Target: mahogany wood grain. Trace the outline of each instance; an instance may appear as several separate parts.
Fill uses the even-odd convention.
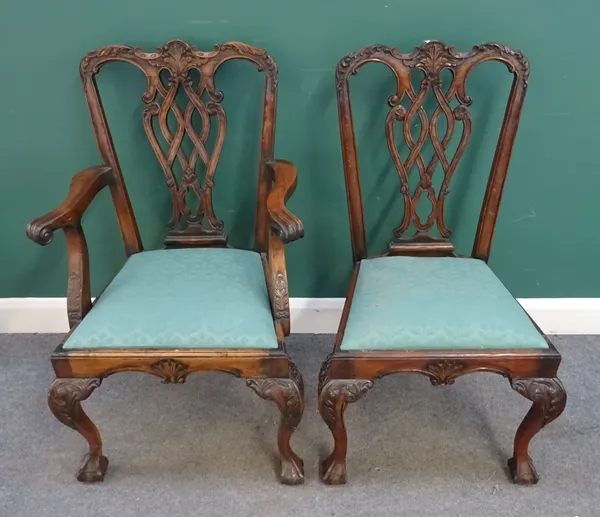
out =
[[[57,378],[50,386],[48,396],[48,406],[57,419],[64,424],[80,433],[88,443],[89,452],[85,457],[77,475],[78,480],[84,482],[92,482],[103,481],[108,465],[108,459],[102,453],[102,441],[98,429],[83,410],[80,402],[87,399],[96,388],[100,386],[102,379],[71,379]]]
[[[62,229],[65,234],[68,253],[68,270],[67,303],[68,320],[71,328],[81,321],[92,307],[90,285],[89,256],[84,232],[81,226],[81,217],[93,199],[103,188],[114,184],[114,176],[111,167],[97,166],[83,170],[73,177],[69,191],[65,200],[60,206],[48,213],[31,221],[28,225],[26,231],[28,237],[38,244],[47,245],[52,241],[54,230]]]
[[[285,204],[295,191],[297,183],[297,169],[295,165],[288,161],[278,160],[267,165],[273,171],[274,185],[267,199],[267,208],[269,216],[270,226],[277,234],[282,243],[285,244],[292,242],[304,236],[304,229],[301,221],[286,208]]]
[[[43,246],[52,242],[53,232],[59,229],[78,227],[83,214],[100,190],[114,183],[114,175],[112,169],[106,166],[94,166],[77,173],[73,178],[66,198],[59,206],[48,213],[33,220],[27,226],[26,233],[31,240]]]
[[[254,249],[262,254],[278,345],[276,349],[144,349],[140,348],[65,350],[61,344],[50,358],[57,378],[49,388],[49,407],[59,420],[80,433],[88,442],[90,450],[77,476],[81,482],[103,481],[108,464],[97,428],[82,410],[80,402],[88,398],[105,377],[120,372],[145,372],[159,377],[166,383],[183,383],[189,374],[207,371],[223,372],[248,379],[248,385],[261,397],[275,402],[282,415],[278,436],[278,446],[281,460],[280,481],[289,485],[303,482],[303,461],[291,450],[290,439],[302,416],[304,407],[302,378],[285,350],[284,337],[290,333],[289,300],[284,245],[303,236],[302,223],[284,206],[296,187],[297,169],[291,162],[273,160],[277,83],[277,66],[267,51],[239,42],[228,42],[206,52],[180,40],[171,40],[151,53],[121,45],[111,45],[89,53],[81,60],[80,71],[85,95],[103,165],[86,169],[75,176],[66,199],[59,207],[28,224],[27,235],[41,245],[49,244],[56,229],[65,231],[69,261],[67,308],[71,333],[92,309],[88,250],[80,219],[94,197],[104,187],[110,188],[127,256],[144,250],[96,82],[96,75],[106,63],[118,61],[133,64],[145,74],[148,87],[141,97],[145,105],[141,122],[170,189],[173,209],[165,242],[166,248],[225,246],[227,241],[223,226],[213,210],[212,192],[215,186],[215,176],[227,129],[222,93],[215,86],[215,74],[222,64],[235,58],[253,62],[265,78]],[[207,144],[211,127],[217,125],[215,146],[209,151]],[[192,125],[192,116],[200,117],[202,127],[198,132]],[[181,108],[175,100],[183,94],[188,103]],[[191,144],[191,152],[184,151],[184,138]],[[166,121],[172,117],[177,123],[173,130]],[[192,71],[199,72],[200,80],[193,79]],[[198,205],[188,202],[190,196],[195,197]]]
[[[304,233],[302,222],[287,209],[285,204],[294,192],[297,184],[297,169],[293,163],[286,161],[279,160],[267,164],[274,181],[273,187],[267,199],[267,209],[270,225],[268,245],[268,251],[265,262],[265,271],[267,278],[273,315],[278,329],[278,335],[287,336],[290,332],[290,320],[289,295],[284,244],[291,242],[303,237]]]
[[[385,45],[372,45],[349,54],[339,62],[336,72],[339,120],[353,254],[354,270],[333,351],[322,365],[319,376],[319,409],[334,438],[334,450],[322,463],[322,479],[329,484],[346,483],[347,435],[343,416],[347,405],[358,400],[384,375],[406,372],[419,373],[428,377],[433,385],[451,385],[460,376],[475,372],[492,372],[508,377],[514,390],[533,401],[532,408],[517,431],[513,457],[508,463],[514,482],[522,484],[537,483],[538,477],[527,451],[530,440],[545,425],[560,415],[566,402],[566,393],[556,374],[562,357],[546,337],[549,349],[464,349],[412,350],[409,342],[404,350],[344,351],[341,347],[354,296],[361,260],[368,258],[357,148],[351,110],[349,78],[368,62],[379,62],[391,69],[396,79],[396,88],[388,98],[389,109],[384,128],[391,160],[397,170],[404,210],[400,224],[394,231],[386,256],[456,256],[445,219],[444,206],[452,178],[467,147],[471,134],[479,129],[473,126],[469,108],[474,101],[467,93],[467,79],[471,71],[486,61],[498,61],[505,64],[514,77],[493,161],[479,219],[472,257],[488,261],[500,203],[529,77],[529,63],[522,53],[495,42],[476,46],[469,52],[460,52],[438,41],[428,41],[407,55]],[[402,123],[402,138],[409,154],[403,160],[398,149],[396,127]],[[424,218],[416,211],[421,198],[428,198],[430,213]],[[460,127],[460,138],[456,150],[448,157],[447,150],[454,134]],[[425,100],[432,97],[437,105],[430,117],[424,109]],[[440,166],[443,178],[437,192],[432,177]],[[452,76],[451,84],[444,89],[441,73],[448,69]],[[415,89],[410,77],[416,72],[423,74],[420,87]],[[433,145],[433,155],[426,159],[422,153],[427,140]],[[440,138],[437,126],[443,118],[447,124],[444,135]],[[408,176],[418,174],[418,185],[411,187]],[[412,126],[421,127],[416,139],[411,132]],[[427,318],[427,308],[423,306],[423,319]],[[405,235],[412,227],[414,235]]]
[[[487,261],[505,177],[508,167],[529,76],[529,63],[521,52],[497,43],[491,43],[475,46],[471,52],[458,52],[438,41],[429,41],[408,54],[401,53],[396,49],[381,45],[368,46],[348,55],[339,62],[336,71],[336,83],[343,158],[349,209],[354,261],[367,258],[366,242],[358,157],[351,110],[349,78],[368,62],[379,62],[391,69],[397,79],[397,88],[388,98],[389,111],[385,123],[385,134],[391,158],[398,173],[404,205],[404,213],[400,225],[393,230],[394,242],[409,243],[429,237],[428,255],[437,241],[443,252],[450,244],[450,230],[446,225],[444,208],[451,181],[467,147],[472,131],[472,122],[469,108],[474,100],[466,93],[467,77],[482,62],[497,61],[504,63],[515,76],[491,171],[475,243],[476,257]],[[410,151],[405,161],[397,149],[395,129],[398,122],[402,122],[403,140]],[[462,126],[459,144],[453,155],[446,155],[447,149],[458,125]],[[432,206],[425,221],[418,215],[417,206],[424,195]],[[440,75],[443,70],[452,71],[452,83],[444,92]],[[437,193],[432,179],[438,165],[442,167],[443,181]],[[438,104],[430,118],[425,110],[424,103],[432,95]],[[417,92],[411,82],[411,75],[416,71],[424,72],[420,88]],[[435,151],[427,162],[423,155],[423,147],[429,139]],[[409,176],[415,168],[420,182],[413,190],[409,183]],[[447,122],[444,136],[440,139],[438,133],[439,122],[443,118]],[[418,122],[420,133],[415,141],[409,128]],[[416,233],[409,238],[404,235],[412,226]],[[435,238],[430,233],[435,226],[441,237]],[[454,109],[451,102],[458,104]]]
[[[259,378],[266,377],[285,378],[288,374],[289,358],[284,350],[262,350],[186,349],[173,350],[161,349],[67,350],[60,348],[52,355],[52,364],[57,377],[78,378],[102,378],[117,373],[129,371],[145,372],[162,378],[165,383],[183,383],[188,375],[198,372],[215,371],[232,374],[237,377],[250,378]]]

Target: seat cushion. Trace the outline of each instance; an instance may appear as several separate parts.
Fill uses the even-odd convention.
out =
[[[64,345],[64,349],[113,348],[278,348],[261,257],[257,252],[229,249],[173,249],[141,252],[130,257],[126,263]]]
[[[481,260],[461,258],[382,257],[362,260],[351,307],[341,346],[341,350],[403,350],[426,349],[497,349],[548,348],[547,342],[534,326],[523,309],[486,264]]]

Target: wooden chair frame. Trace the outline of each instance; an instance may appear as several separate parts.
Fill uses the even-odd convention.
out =
[[[89,443],[89,451],[76,477],[82,482],[103,481],[108,462],[102,451],[102,442],[98,430],[80,407],[106,376],[125,371],[146,372],[162,378],[164,383],[183,383],[190,373],[208,371],[226,372],[247,379],[247,383],[261,398],[273,401],[281,411],[278,441],[281,463],[280,480],[287,484],[303,483],[303,462],[290,448],[290,438],[302,416],[304,406],[302,378],[285,350],[284,339],[290,332],[289,300],[284,245],[304,236],[302,222],[286,209],[285,203],[295,190],[298,172],[292,163],[273,159],[277,88],[277,66],[268,52],[239,42],[231,42],[215,46],[214,51],[204,52],[180,40],[172,40],[152,53],[120,45],[111,45],[86,54],[79,69],[103,165],[89,168],[75,175],[65,201],[58,208],[30,222],[26,234],[38,244],[49,245],[56,230],[64,230],[68,252],[68,319],[72,331],[92,308],[88,251],[80,219],[95,196],[105,187],[111,192],[127,256],[141,252],[143,247],[94,76],[105,63],[116,61],[128,62],[146,74],[148,88],[142,97],[146,105],[143,118],[144,128],[164,172],[173,200],[173,215],[165,242],[165,247],[225,247],[227,242],[222,223],[216,218],[212,206],[214,176],[225,136],[226,121],[221,102],[223,94],[215,88],[214,75],[221,64],[234,58],[252,61],[266,76],[260,153],[254,251],[261,253],[279,347],[275,349],[97,349],[75,350],[62,348],[70,332],[52,355],[51,360],[57,378],[49,388],[49,407],[61,422],[79,432]],[[219,130],[212,153],[205,147],[213,115],[218,118]],[[190,100],[184,111],[174,102],[177,90],[184,90]],[[154,132],[153,118],[158,124],[169,149],[162,149]],[[195,213],[185,202],[190,192],[198,197],[200,207]],[[195,111],[204,122],[200,134],[195,132],[191,120]],[[185,133],[193,142],[193,151],[187,156],[181,146]],[[204,184],[198,179],[196,163],[200,160],[205,164]],[[169,113],[177,119],[177,130],[172,134],[166,121]],[[194,85],[190,73],[193,68],[201,73],[199,83]],[[184,175],[177,180],[173,167],[177,159]],[[160,75],[164,70],[169,74],[167,83]],[[208,103],[201,98],[208,95]]]
[[[471,119],[468,109],[472,99],[466,94],[466,81],[471,70],[481,63],[492,60],[504,63],[514,78],[484,198],[473,249],[472,257],[488,262],[497,216],[529,76],[529,63],[521,52],[496,43],[475,46],[471,52],[460,53],[438,41],[429,41],[408,54],[401,54],[396,49],[380,45],[366,47],[343,58],[337,66],[336,79],[341,137],[353,252],[355,265],[334,349],[322,366],[319,378],[319,410],[334,437],[334,450],[322,463],[322,478],[328,484],[342,484],[346,482],[347,435],[343,417],[347,404],[357,401],[372,387],[375,380],[392,373],[415,372],[427,376],[433,385],[452,385],[457,377],[474,372],[493,372],[507,377],[513,389],[534,403],[516,432],[513,456],[508,463],[514,483],[533,484],[539,480],[528,451],[529,442],[538,431],[561,414],[566,404],[566,393],[556,374],[562,357],[546,337],[548,349],[345,351],[340,349],[352,302],[361,262],[367,255],[363,209],[356,145],[350,104],[349,77],[367,62],[382,62],[393,71],[397,80],[397,90],[388,100],[390,109],[386,122],[386,132],[389,149],[400,178],[405,211],[401,225],[396,229],[386,255],[435,256],[456,256],[444,220],[444,202],[450,180],[466,147],[471,130]],[[409,157],[403,162],[395,145],[393,126],[397,120],[404,120],[404,138],[409,148]],[[445,157],[457,120],[463,122],[463,132],[454,157]],[[431,201],[431,213],[424,223],[415,208],[423,194]],[[422,108],[427,92],[433,92],[439,105],[430,118]],[[442,166],[444,177],[439,194],[434,191],[431,179],[438,163]],[[425,164],[420,152],[427,138],[431,139],[435,152],[429,164]],[[414,165],[418,170],[421,182],[411,194],[407,176]],[[416,115],[421,121],[421,135],[415,142],[407,128]],[[424,76],[420,91],[415,91],[411,84],[411,72],[421,70]],[[443,92],[440,72],[449,69],[454,77],[448,90]],[[444,114],[448,122],[445,136],[440,140],[437,130],[438,119]],[[407,238],[403,234],[412,226],[417,229],[414,236]],[[432,237],[429,232],[435,224],[440,237]],[[453,110],[449,103],[455,99],[459,105]],[[408,109],[400,103],[407,98],[410,103]]]

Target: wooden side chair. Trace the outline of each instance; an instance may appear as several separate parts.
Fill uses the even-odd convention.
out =
[[[561,414],[566,404],[566,393],[556,374],[562,357],[487,265],[502,193],[528,81],[529,63],[521,52],[493,43],[477,46],[464,54],[437,41],[429,41],[407,55],[382,45],[366,47],[341,59],[336,72],[339,115],[352,244],[355,265],[334,349],[322,366],[319,378],[319,411],[334,436],[334,450],[322,463],[322,478],[328,484],[346,483],[347,436],[343,417],[347,404],[357,401],[371,389],[375,380],[392,373],[415,372],[428,376],[433,386],[453,384],[457,377],[474,372],[493,372],[507,377],[513,389],[534,403],[516,432],[513,457],[507,462],[515,483],[533,484],[539,481],[527,448],[535,434]],[[388,101],[390,107],[385,126],[388,147],[399,176],[404,215],[384,256],[368,257],[359,172],[348,80],[367,62],[381,62],[394,72],[398,87]],[[444,218],[444,203],[452,177],[468,143],[472,128],[466,82],[471,71],[479,64],[492,60],[502,62],[514,76],[484,198],[471,257],[456,256]],[[428,198],[431,207],[426,220],[416,210],[421,198]],[[396,144],[400,122],[407,151],[403,159]],[[423,106],[426,96],[435,98],[435,109],[430,117]],[[454,153],[446,152],[455,130],[461,136]],[[422,151],[427,140],[434,149],[431,159],[425,161]],[[451,85],[445,89],[440,76],[445,69],[451,72]],[[423,77],[420,87],[414,87],[410,76],[421,71]],[[442,173],[438,190],[432,177],[439,163]],[[443,138],[438,129],[439,119],[447,120]],[[416,138],[410,129],[420,121],[420,133]],[[416,170],[418,183],[409,183],[409,175]]]
[[[172,40],[152,53],[120,45],[111,45],[87,54],[81,62],[80,71],[102,163],[75,174],[66,199],[59,207],[29,223],[26,235],[43,246],[51,242],[54,230],[63,229],[68,247],[68,318],[71,329],[50,358],[57,378],[50,386],[48,398],[50,410],[64,424],[79,432],[87,441],[90,449],[77,475],[79,481],[93,482],[103,480],[109,460],[103,455],[100,433],[80,406],[107,376],[124,371],[146,372],[162,378],[164,383],[183,383],[189,374],[204,371],[220,371],[247,378],[246,384],[262,398],[275,402],[282,414],[277,438],[281,461],[280,480],[289,485],[303,482],[303,462],[290,448],[290,439],[303,414],[303,380],[285,350],[284,339],[291,331],[284,244],[303,237],[303,223],[286,209],[285,202],[295,192],[297,169],[291,162],[274,160],[277,77],[276,61],[265,51],[236,41],[215,46],[214,51],[204,52],[180,40]],[[221,93],[215,86],[215,73],[223,63],[235,58],[253,62],[266,78],[265,84],[253,251],[228,248],[223,226],[213,210],[212,196],[216,170],[225,137],[226,119]],[[172,214],[163,250],[144,251],[97,87],[95,77],[104,64],[116,61],[131,63],[145,74],[148,86],[144,94],[143,127],[163,171],[172,197]],[[96,194],[103,188],[110,189],[128,260],[95,303],[91,302],[88,252],[80,218]],[[218,129],[212,150],[207,143],[212,124]],[[191,117],[199,118],[203,128],[197,129]],[[183,107],[175,100],[184,97]]]

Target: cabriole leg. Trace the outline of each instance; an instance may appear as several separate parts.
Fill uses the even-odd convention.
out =
[[[323,379],[327,382],[321,389],[319,395],[319,410],[323,419],[331,431],[334,439],[334,448],[331,454],[323,461],[321,474],[324,482],[333,485],[345,484],[347,480],[346,462],[347,446],[347,434],[343,417],[347,404],[359,400],[374,384],[369,380],[331,380]]]
[[[262,399],[274,401],[281,413],[281,418],[278,433],[278,447],[281,461],[280,480],[283,484],[293,485],[302,484],[304,480],[303,460],[292,450],[290,442],[293,432],[299,424],[304,410],[304,394],[302,378],[290,359],[290,379],[281,378],[247,379],[247,385]]]
[[[83,463],[78,472],[77,479],[82,482],[95,482],[103,480],[108,464],[108,460],[102,453],[102,441],[98,429],[83,410],[81,406],[81,401],[86,400],[101,383],[101,379],[95,378],[91,379],[73,378],[58,378],[50,386],[48,396],[48,404],[50,409],[59,421],[81,434],[89,444],[89,452],[85,457]]]
[[[528,447],[531,440],[542,428],[560,416],[566,405],[567,396],[563,386],[558,378],[531,378],[527,379],[510,379],[511,387],[516,391],[533,402],[531,408],[517,430],[514,443],[514,456],[507,462],[512,477],[515,483],[525,485],[536,484],[539,479],[531,458],[528,453]]]

